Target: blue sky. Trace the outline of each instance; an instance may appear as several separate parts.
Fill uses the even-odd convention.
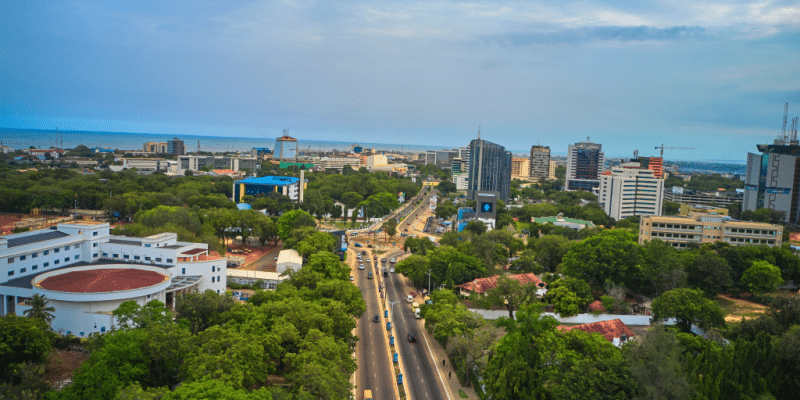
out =
[[[795,1],[730,2],[689,1],[399,2],[339,1],[192,1],[84,2],[4,1],[0,19],[0,127],[41,129],[90,130],[275,138],[286,128],[298,139],[426,144],[436,147],[466,146],[481,125],[483,138],[520,151],[536,143],[550,146],[554,154],[565,154],[567,145],[588,138],[603,145],[607,156],[628,156],[637,148],[641,155],[657,155],[656,145],[697,147],[693,150],[666,150],[666,159],[743,161],[758,143],[771,142],[781,131],[784,102],[790,102],[790,117],[800,115],[800,5]]]

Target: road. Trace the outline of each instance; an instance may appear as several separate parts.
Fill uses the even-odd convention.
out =
[[[356,358],[358,365],[356,373],[356,400],[363,400],[363,390],[368,389],[372,390],[374,399],[396,399],[396,383],[392,362],[389,356],[388,338],[386,324],[378,297],[377,279],[367,279],[367,273],[372,270],[371,264],[365,264],[365,270],[359,270],[355,250],[361,251],[361,248],[353,248],[348,250],[347,260],[353,272],[354,282],[360,289],[366,304],[366,311],[358,322],[357,335],[360,339],[356,346]],[[380,315],[380,322],[376,323],[372,321],[374,315]]]
[[[412,400],[433,399],[447,399],[436,368],[433,363],[442,361],[432,359],[428,345],[425,341],[434,340],[425,332],[419,328],[414,314],[411,309],[411,303],[407,303],[407,293],[398,275],[390,273],[385,283],[388,302],[396,302],[390,315],[395,326],[395,331],[399,341],[399,355],[403,362],[408,398]],[[403,252],[393,252],[386,255],[387,265],[391,258],[400,256]],[[408,333],[414,333],[417,337],[417,343],[408,342],[407,337]],[[413,301],[421,303],[422,299],[417,295]]]

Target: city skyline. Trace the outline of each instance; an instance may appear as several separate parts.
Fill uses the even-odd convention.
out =
[[[287,0],[282,2],[171,3],[130,6],[113,3],[11,3],[0,18],[0,31],[8,44],[4,49],[0,128],[138,132],[154,134],[276,138],[284,127],[300,140],[315,140],[428,145],[432,148],[464,147],[481,130],[481,137],[519,153],[535,144],[548,145],[556,156],[565,154],[568,145],[586,139],[602,144],[610,156],[625,156],[638,149],[641,156],[657,156],[656,145],[697,147],[664,154],[666,159],[744,162],[756,144],[769,143],[781,133],[784,103],[789,102],[789,118],[800,114],[800,8],[790,2],[717,4],[704,2],[636,3],[613,2],[459,3],[394,3],[338,2],[327,4]]]

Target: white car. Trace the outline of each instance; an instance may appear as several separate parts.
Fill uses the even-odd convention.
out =
[[[390,261],[390,263],[395,263],[396,261],[396,259],[395,258],[391,258]]]
[[[392,268],[390,268],[390,272],[393,273],[395,272],[395,270],[392,266]]]
[[[363,270],[365,269],[364,264],[359,264],[359,270]]]
[[[407,298],[407,303],[412,303],[413,301],[413,297],[412,295],[408,295]]]

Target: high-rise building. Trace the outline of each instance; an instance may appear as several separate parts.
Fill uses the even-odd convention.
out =
[[[663,159],[660,157],[639,157],[638,159],[642,167],[654,171],[654,176],[658,178],[664,178],[663,167]]]
[[[160,154],[167,153],[167,142],[147,142],[143,144],[143,152]]]
[[[607,215],[616,220],[622,219],[637,215],[659,216],[662,212],[664,179],[654,177],[654,171],[642,168],[640,162],[628,162],[615,167],[601,175],[598,197],[598,201],[603,207]]]
[[[780,140],[776,140],[774,145],[756,145],[761,154],[748,153],[745,189],[742,210],[754,211],[760,208],[767,208],[786,213],[782,222],[797,224],[800,217],[800,146],[796,144],[787,144]]]
[[[557,163],[552,160],[549,162],[548,175],[547,179],[556,179],[556,175],[555,174],[557,166]]]
[[[174,138],[167,141],[167,153],[175,155],[184,155],[185,153],[184,141],[177,138]]]
[[[550,151],[549,147],[536,145],[531,147],[529,169],[529,177],[543,179],[550,177],[549,168],[550,170]]]
[[[565,188],[568,190],[579,190],[592,191],[599,186],[599,179],[604,170],[604,155],[601,144],[589,142],[587,137],[587,142],[579,142],[573,145],[568,145],[567,163],[566,167]]]
[[[508,202],[510,187],[512,157],[510,152],[506,151],[504,147],[481,139],[475,139],[470,142],[469,153],[470,162],[468,183],[467,198],[471,200],[477,200],[477,193],[494,193],[501,201]]]
[[[511,177],[523,177],[527,178],[530,170],[529,163],[529,159],[522,157],[512,157]]]
[[[283,130],[283,136],[276,139],[273,155],[273,159],[279,160],[296,161],[298,150],[298,144],[297,139],[288,136],[288,130]]]
[[[462,161],[462,172],[468,173],[470,164],[470,160],[469,149],[466,147],[462,147],[458,149],[458,156]]]

